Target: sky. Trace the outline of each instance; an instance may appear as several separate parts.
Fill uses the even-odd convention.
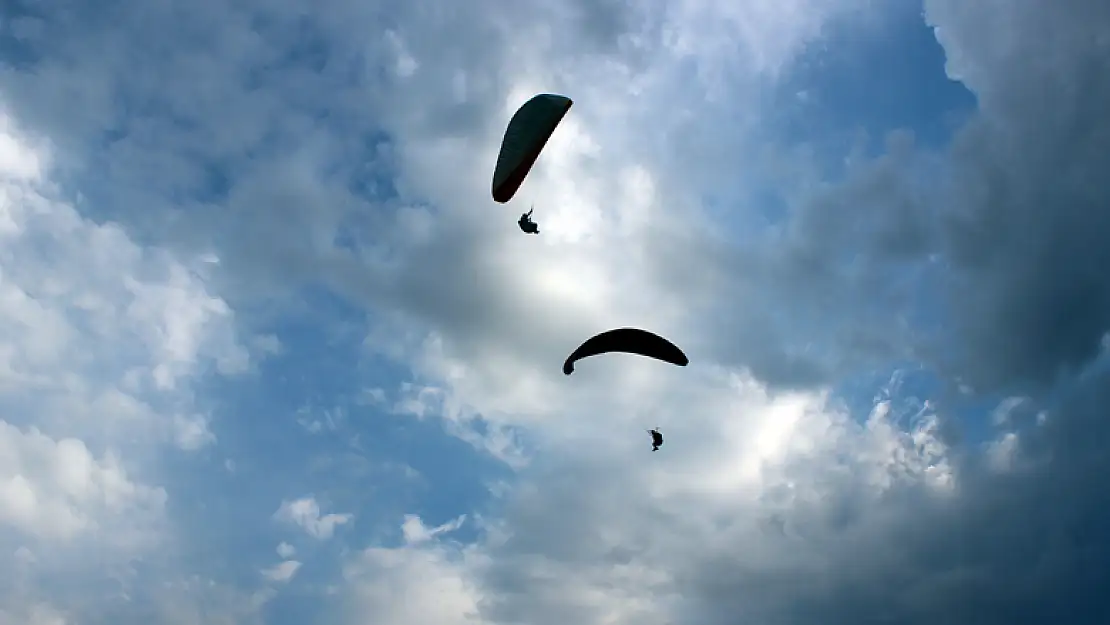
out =
[[[0,624],[659,625],[1104,625],[1110,618],[1103,590],[1110,586],[1110,420],[1110,216],[1110,5],[1100,0],[675,0],[659,4],[614,0],[411,0],[233,0],[81,3],[13,0],[0,8]],[[501,136],[514,109],[540,92],[564,93],[575,102],[512,203],[494,204],[489,187]],[[682,346],[692,362],[685,369],[625,354],[591,358],[564,377],[562,359],[591,334],[623,325],[654,330]],[[523,235],[514,222],[533,203],[541,235]],[[658,425],[667,439],[657,454],[644,430]]]

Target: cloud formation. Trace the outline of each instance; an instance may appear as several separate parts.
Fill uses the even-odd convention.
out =
[[[283,501],[278,511],[274,513],[274,518],[298,526],[311,536],[321,540],[326,540],[332,537],[337,527],[349,523],[353,520],[353,515],[332,513],[321,514],[321,509],[315,498],[311,496],[290,501]]]
[[[923,28],[915,7],[842,0],[672,2],[665,8],[622,2],[303,3],[269,2],[10,6],[0,13],[0,547],[13,555],[0,571],[0,620],[34,623],[693,623],[1106,623],[1107,517],[1106,331],[1110,325],[1110,283],[1105,279],[1110,128],[1103,112],[1110,95],[1110,9],[1095,0],[1053,2],[924,0],[923,17],[942,49],[947,75],[974,96],[975,106],[944,138],[924,137],[932,119],[877,137],[848,139],[806,63],[841,77],[840,92],[867,81],[834,65],[842,50]],[[577,102],[511,206],[489,202],[489,177],[505,120],[530,94],[565,91]],[[592,359],[567,379],[558,366],[583,338],[617,325],[647,327],[681,344],[693,362],[681,371],[622,356]],[[543,235],[523,238],[512,221],[532,203]],[[668,439],[656,455],[643,429],[661,425]],[[885,42],[888,57],[926,53]]]
[[[246,370],[252,359],[240,344],[227,306],[207,291],[202,267],[137,243],[117,224],[96,222],[82,216],[72,200],[49,176],[55,157],[49,142],[20,127],[9,113],[3,116],[3,152],[0,193],[4,227],[0,293],[3,340],[1,444],[6,451],[0,469],[4,513],[0,544],[11,557],[3,575],[4,612],[19,622],[71,622],[73,611],[90,620],[126,602],[127,588],[141,578],[131,563],[138,559],[158,568],[171,559],[178,542],[172,519],[166,517],[168,493],[162,485],[158,448],[176,441],[188,451],[206,430],[180,425],[204,423],[203,405],[194,404],[191,383],[207,367],[230,375]],[[89,589],[100,584],[105,602],[90,606]],[[35,580],[53,580],[44,588]]]

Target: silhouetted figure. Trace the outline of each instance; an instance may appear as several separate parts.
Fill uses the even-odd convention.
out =
[[[659,432],[658,428],[649,431],[652,437],[652,452],[656,451],[662,446],[663,442],[663,435]]]
[[[534,208],[533,206],[527,213],[523,214],[518,222],[520,229],[527,234],[538,234],[539,232],[537,224],[530,219]]]

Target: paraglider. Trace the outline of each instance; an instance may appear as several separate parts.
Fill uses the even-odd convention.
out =
[[[573,103],[571,99],[564,96],[552,94],[541,94],[533,97],[519,108],[511,118],[504,135],[494,171],[492,186],[492,198],[499,203],[506,203],[512,198],[521,185],[552,134]]]
[[[620,328],[601,333],[589,339],[577,348],[566,360],[563,366],[564,375],[570,375],[574,370],[574,363],[580,359],[605,353],[616,352],[630,353],[648,357],[680,366],[685,366],[690,362],[682,350],[665,338],[644,330],[632,328]]]
[[[505,130],[494,169],[491,190],[493,200],[498,203],[507,203],[514,197],[552,135],[573,104],[572,99],[556,94],[539,94],[526,101],[512,116]],[[578,360],[605,353],[616,352],[636,354],[680,366],[688,366],[689,360],[680,348],[665,338],[644,330],[632,328],[619,328],[597,334],[580,345],[564,362],[563,371],[565,375],[571,375]],[[539,235],[539,227],[532,219],[534,205],[528,212],[521,215],[517,223],[523,233]],[[652,451],[658,451],[663,444],[663,437],[658,426],[649,432],[652,439]]]
[[[531,207],[527,213],[522,214],[518,224],[522,231],[528,234],[539,234],[538,226],[535,222],[531,220],[531,215],[535,207]]]

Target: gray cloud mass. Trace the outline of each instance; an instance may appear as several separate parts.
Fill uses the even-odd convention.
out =
[[[43,306],[17,315],[15,294],[0,303],[4,323],[13,328],[61,309],[57,344],[93,335],[81,358],[65,358],[40,334],[9,332],[13,366],[2,370],[0,448],[27,452],[1,454],[0,547],[27,557],[0,567],[0,623],[292,622],[264,606],[283,590],[232,582],[207,583],[189,565],[190,529],[166,516],[161,446],[191,425],[193,451],[221,444],[191,412],[193,377],[244,375],[261,357],[242,344],[286,316],[320,314],[306,287],[323,287],[366,314],[366,355],[385,356],[412,375],[405,386],[368,377],[365,387],[386,387],[397,414],[441,417],[451,431],[503,458],[522,456],[507,432],[522,429],[537,448],[490,504],[456,512],[482,531],[476,542],[456,541],[452,522],[433,530],[411,517],[399,545],[353,538],[315,617],[320,623],[812,625],[822,624],[1105,625],[1110,619],[1102,589],[1110,587],[1108,374],[1102,359],[1110,318],[1110,117],[1110,4],[1096,0],[923,0],[923,18],[945,51],[948,75],[974,94],[978,108],[943,147],[929,147],[906,128],[887,137],[880,155],[847,154],[840,174],[803,141],[775,136],[759,124],[788,105],[765,97],[835,23],[874,33],[877,7],[861,0],[798,0],[748,3],[678,1],[661,8],[612,0],[495,2],[105,2],[95,5],[21,1],[0,8],[0,96],[8,134],[49,146],[49,183],[19,172],[0,144],[5,203],[39,210],[12,211],[1,275]],[[987,404],[1025,396],[1027,413],[975,429],[942,401],[876,402],[869,414],[855,414],[828,390],[849,377],[912,361]],[[490,170],[507,116],[528,94],[566,91],[577,102],[516,201],[507,207],[488,201]],[[652,327],[684,346],[694,362],[679,374],[635,360],[591,362],[566,379],[558,369],[567,352],[595,331],[625,325]],[[204,340],[172,340],[173,312],[192,311],[181,299],[154,304],[163,282],[195,298]],[[666,453],[648,454],[629,434],[661,423],[668,434]],[[774,187],[783,220],[755,227],[762,198],[753,186]],[[544,236],[523,238],[515,229],[516,209],[535,202]],[[315,564],[299,547],[284,581],[294,589]],[[60,466],[63,453],[80,457],[89,479],[27,467]],[[43,261],[41,241],[91,234]],[[363,522],[328,510],[349,535]],[[24,483],[41,489],[37,508],[21,497]],[[188,264],[204,253],[220,258],[202,270]],[[479,416],[489,430],[484,438],[468,429]],[[144,366],[156,372],[129,387]]]

